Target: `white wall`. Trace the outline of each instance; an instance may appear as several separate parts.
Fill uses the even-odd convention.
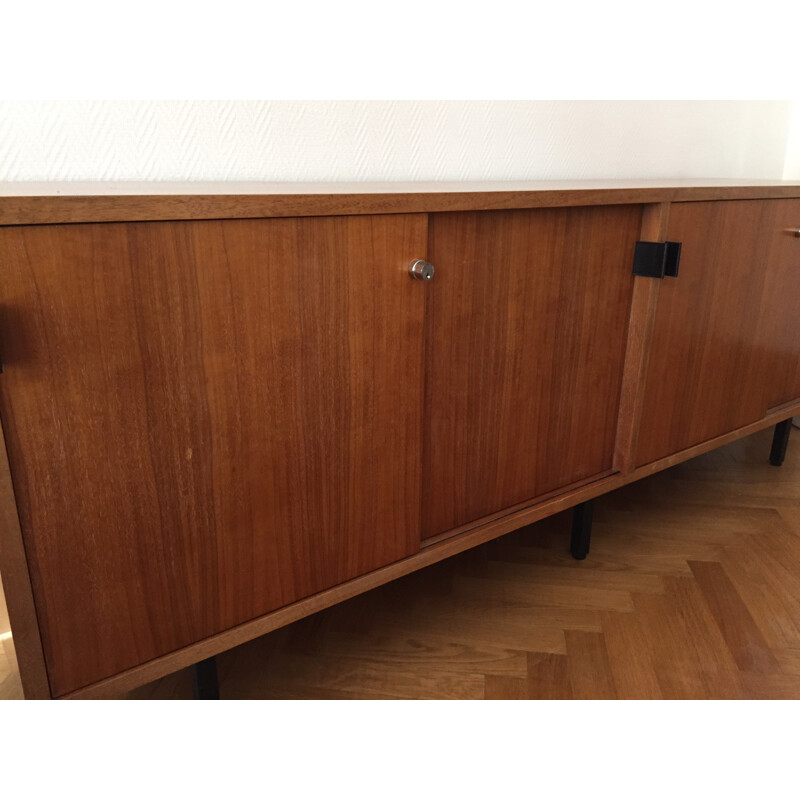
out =
[[[790,118],[788,124],[787,144],[783,177],[786,180],[800,180],[800,101],[794,101],[790,114]]]
[[[780,179],[785,175],[800,179],[800,105],[785,101],[119,101],[0,101],[0,180],[202,180],[206,179],[323,180],[373,180],[702,177]],[[796,139],[786,148],[791,121]]]

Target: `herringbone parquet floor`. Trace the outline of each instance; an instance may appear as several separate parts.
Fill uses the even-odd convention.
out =
[[[774,468],[767,462],[772,431],[764,431],[596,500],[592,549],[586,562],[574,562],[568,553],[570,514],[561,514],[378,589],[225,653],[218,658],[223,698],[800,698],[800,432],[795,428],[784,467]],[[189,698],[189,673],[185,670],[129,693],[132,698]],[[11,679],[0,682],[5,696],[10,696]]]

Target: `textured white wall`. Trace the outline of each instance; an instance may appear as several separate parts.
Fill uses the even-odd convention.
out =
[[[527,179],[697,177],[780,179],[785,174],[788,133],[794,107],[787,101],[111,101],[0,101],[0,180],[332,180]]]
[[[800,180],[800,101],[794,101],[791,112],[788,127],[787,144],[783,177],[786,180]]]

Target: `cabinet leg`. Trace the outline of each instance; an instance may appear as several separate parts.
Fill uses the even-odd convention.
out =
[[[573,558],[579,560],[585,559],[589,552],[592,524],[593,502],[594,501],[590,500],[574,506],[573,513],[570,550]]]
[[[192,665],[191,672],[193,693],[194,699],[203,700],[219,700],[219,692],[216,659],[214,656]]]
[[[781,466],[784,460],[786,453],[792,422],[791,418],[777,424],[775,428],[770,455],[770,463],[775,466]]]

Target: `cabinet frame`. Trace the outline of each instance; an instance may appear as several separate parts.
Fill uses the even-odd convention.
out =
[[[354,214],[399,213],[643,203],[642,240],[664,241],[672,201],[800,198],[800,186],[779,182],[744,183],[711,181],[677,181],[667,187],[654,182],[569,182],[532,184],[412,185],[292,187],[251,184],[232,194],[232,185],[167,185],[154,195],[146,183],[112,196],[102,184],[79,186],[15,184],[0,185],[0,225],[16,225],[114,221],[260,218]],[[769,410],[762,419],[637,468],[634,464],[650,338],[658,300],[659,281],[636,276],[630,311],[612,472],[577,486],[563,487],[547,495],[505,509],[423,542],[420,552],[63,696],[67,698],[119,697],[123,693],[460,552],[800,414],[800,399]],[[0,424],[0,565],[24,693],[27,698],[52,698],[43,655],[26,556],[4,441]]]

